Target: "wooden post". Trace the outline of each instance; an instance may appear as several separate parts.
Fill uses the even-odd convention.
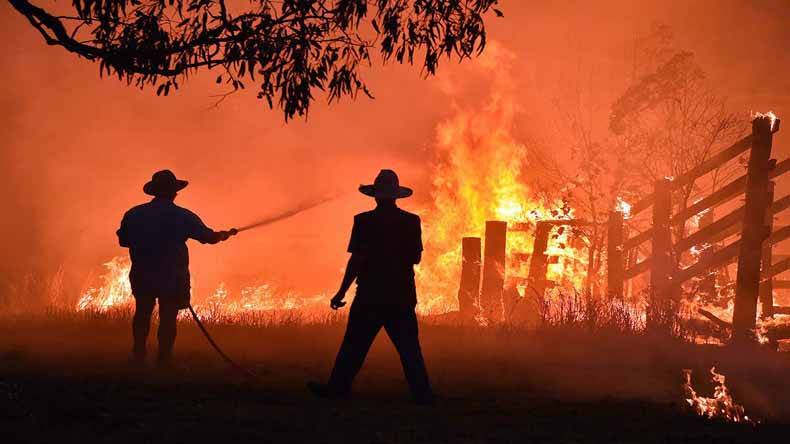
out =
[[[713,268],[708,270],[699,283],[700,292],[701,292],[704,298],[715,298],[718,290],[716,289],[718,269]],[[711,207],[699,219],[698,233],[715,222],[715,208]],[[718,246],[714,243],[712,243],[700,254],[699,261],[706,261],[714,254]],[[680,248],[676,245],[679,255],[680,253]],[[701,244],[695,244],[699,246]]]
[[[669,179],[656,181],[654,194],[655,198],[653,208],[653,231],[651,261],[650,292],[650,304],[647,317],[647,328],[653,330],[665,324],[672,303],[670,294],[671,278],[673,271],[672,261],[671,216],[672,208],[671,183]]]
[[[551,224],[544,221],[538,221],[536,225],[536,230],[535,239],[533,245],[533,251],[530,263],[528,278],[528,284],[530,288],[527,292],[535,291],[539,298],[543,298],[546,287],[546,275],[548,264],[548,258],[546,254],[549,236],[552,228]]]
[[[482,287],[480,302],[480,308],[486,318],[490,321],[498,321],[502,319],[503,313],[503,297],[505,270],[507,223],[502,221],[486,221],[483,268]]]
[[[633,296],[634,283],[634,279],[626,279],[625,275],[625,271],[635,265],[639,252],[638,247],[627,249],[623,243],[623,258],[624,270],[623,274],[624,282],[624,297],[629,299]],[[624,225],[623,228],[623,237],[624,241],[630,237],[630,232],[629,227]]]
[[[478,237],[464,237],[462,240],[462,260],[461,277],[458,295],[459,311],[463,317],[473,317],[476,312],[476,306],[479,306],[481,267],[481,239]]]
[[[607,291],[610,298],[623,299],[624,268],[623,251],[624,217],[622,212],[618,211],[614,211],[609,214],[608,225],[607,248]]]
[[[736,292],[733,317],[733,341],[754,340],[754,330],[756,326],[757,306],[760,278],[760,266],[763,242],[770,234],[765,224],[765,216],[768,209],[768,190],[770,157],[772,144],[772,122],[770,118],[758,117],[752,121],[752,147],[747,169],[747,182],[745,196],[744,217],[738,261]]]
[[[759,288],[759,297],[761,308],[761,317],[764,319],[773,317],[774,313],[773,306],[773,278],[771,277],[761,282]],[[767,199],[768,207],[765,216],[764,223],[770,233],[773,227],[773,210],[772,205],[774,201],[775,193],[775,182],[769,181],[767,185]],[[772,267],[772,245],[769,243],[764,243],[761,261],[761,266],[762,274],[764,274]]]

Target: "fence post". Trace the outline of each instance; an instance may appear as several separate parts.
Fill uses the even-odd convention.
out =
[[[481,310],[488,321],[498,321],[502,319],[503,313],[503,297],[505,270],[507,223],[502,221],[486,221],[485,236],[482,284],[480,300]]]
[[[667,317],[672,304],[670,292],[672,271],[673,271],[672,260],[671,217],[672,207],[671,182],[668,178],[656,182],[654,192],[653,219],[653,231],[651,261],[650,292],[650,305],[647,316],[647,328],[653,330],[660,326],[666,326]]]
[[[462,240],[462,263],[460,284],[458,294],[459,310],[462,317],[467,317],[472,318],[475,314],[475,307],[479,305],[481,270],[481,239],[478,237],[464,237]]]
[[[761,308],[761,318],[765,319],[773,317],[774,313],[773,306],[773,276],[760,283],[759,292],[759,297]],[[769,181],[767,185],[767,210],[765,214],[765,225],[769,234],[773,228],[773,213],[771,207],[774,201],[775,193],[775,182]],[[772,246],[769,244],[764,246],[762,251],[761,266],[762,274],[768,271],[772,264]]]
[[[609,216],[608,221],[607,246],[607,291],[610,298],[623,299],[624,275],[623,249],[624,221],[624,216],[622,212],[618,211],[612,211]]]
[[[535,291],[539,298],[543,299],[546,286],[546,275],[548,264],[548,258],[546,254],[549,236],[552,228],[552,224],[542,221],[536,222],[536,231],[530,263],[528,278],[528,286]]]
[[[712,266],[704,275],[700,280],[699,285],[700,291],[704,297],[714,298],[718,292],[716,286],[718,279],[718,268]],[[711,206],[701,217],[700,215],[698,230],[705,228],[715,222],[715,208]],[[709,261],[719,246],[715,243],[712,243],[703,250],[699,257],[698,261]],[[703,246],[706,242],[702,242],[696,246]]]
[[[754,330],[756,326],[757,306],[760,278],[760,266],[763,242],[770,234],[765,223],[766,212],[769,208],[768,195],[768,187],[770,168],[770,158],[772,143],[772,119],[765,117],[758,117],[752,121],[752,147],[747,169],[747,182],[745,196],[744,215],[739,253],[733,321],[733,341],[754,340]]]

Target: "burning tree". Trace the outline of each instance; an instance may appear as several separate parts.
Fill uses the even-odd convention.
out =
[[[229,85],[233,92],[244,88],[247,81],[260,84],[257,96],[273,108],[275,100],[287,119],[306,114],[316,89],[328,92],[330,102],[345,96],[355,97],[359,92],[371,96],[360,74],[360,66],[371,63],[370,50],[378,46],[384,60],[413,63],[416,53],[426,74],[434,74],[443,55],[466,59],[483,51],[487,40],[483,16],[492,10],[499,16],[503,14],[494,7],[499,0],[378,0],[374,2],[367,0],[255,0],[246,4],[216,0],[74,0],[68,13],[60,14],[62,9],[50,4],[46,10],[26,0],[9,0],[11,5],[23,14],[49,45],[59,46],[79,56],[99,63],[100,74],[113,75],[140,88],[157,86],[157,93],[166,95],[193,74],[202,69],[219,69],[216,83]]]
[[[634,191],[650,189],[656,181],[665,177],[678,177],[709,159],[720,148],[734,142],[745,133],[747,119],[727,110],[725,99],[716,95],[706,82],[704,71],[696,64],[693,53],[683,51],[675,54],[652,73],[643,77],[629,88],[613,105],[610,128],[614,134],[623,138],[621,145],[632,168],[628,169],[631,173],[627,179]],[[695,179],[683,186],[677,203],[680,210],[685,209],[693,196],[701,188]],[[710,186],[713,190],[734,172],[731,164],[729,169],[715,172]],[[682,228],[678,236],[683,235]]]
[[[604,249],[605,230],[595,229],[607,220],[612,209],[627,213],[628,203],[650,193],[658,180],[680,176],[707,161],[723,147],[731,144],[746,133],[747,118],[728,110],[726,99],[716,94],[692,53],[674,48],[671,28],[656,24],[649,32],[634,41],[631,77],[623,93],[612,102],[610,117],[605,131],[600,131],[591,116],[595,115],[593,85],[576,84],[574,97],[560,109],[565,123],[563,134],[567,137],[573,162],[570,168],[557,168],[563,181],[572,184],[572,201],[578,216],[594,222],[584,233],[589,246],[591,275],[595,275],[602,262],[599,252]],[[704,183],[695,177],[677,191],[673,204],[679,212],[685,210],[699,194],[715,190],[738,172],[741,163],[731,162],[718,169]],[[643,231],[651,221],[637,218],[627,221],[633,230]],[[678,224],[675,231],[676,238],[684,238],[687,230],[686,224]],[[637,257],[629,257],[628,261],[633,262]]]
[[[746,133],[748,126],[747,116],[728,111],[726,99],[718,95],[709,84],[704,71],[698,64],[693,53],[673,48],[671,30],[665,26],[659,26],[637,43],[635,52],[642,55],[637,63],[635,54],[635,78],[622,96],[613,104],[609,127],[613,134],[619,157],[625,165],[624,194],[634,195],[648,193],[660,179],[680,177],[707,162],[722,148],[732,144]],[[668,205],[671,213],[685,214],[687,209],[701,194],[713,192],[728,182],[741,170],[745,160],[741,157],[739,162],[728,162],[719,166],[704,180],[694,177],[684,183],[673,193]],[[719,280],[727,274],[725,268],[692,280],[694,284],[679,288],[689,300],[699,296],[720,307],[727,307],[727,300],[732,297],[731,292],[720,292]],[[681,267],[713,254],[718,245],[694,245],[688,252],[681,250],[671,253],[670,262]],[[712,222],[714,216],[712,207],[704,213],[691,215],[688,219],[675,221],[671,236],[678,240],[685,238],[689,230],[688,222],[700,227]],[[670,298],[674,300],[682,296],[679,292]]]

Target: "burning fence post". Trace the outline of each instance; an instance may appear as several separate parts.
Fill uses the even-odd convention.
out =
[[[501,320],[503,313],[503,297],[506,257],[507,223],[502,221],[486,221],[482,283],[482,289],[480,299],[480,308],[486,318],[491,321]]]
[[[459,310],[462,316],[472,318],[475,314],[475,308],[478,304],[480,295],[481,263],[481,239],[478,237],[464,237],[462,240],[462,261],[461,278],[458,296]]]
[[[769,277],[760,283],[759,292],[759,296],[761,308],[761,318],[769,318],[774,315],[773,304],[773,277]],[[765,225],[769,233],[773,230],[773,215],[772,206],[775,196],[775,181],[768,181],[768,198],[767,196],[768,207],[765,216]],[[769,243],[763,247],[761,262],[761,266],[762,274],[766,273],[772,266],[772,244]]]
[[[624,268],[623,257],[624,215],[619,211],[614,211],[610,213],[608,221],[607,246],[607,291],[610,298],[623,299]]]
[[[650,284],[651,288],[651,298],[647,321],[649,329],[654,329],[663,324],[672,306],[671,283],[671,278],[673,270],[672,259],[671,219],[672,207],[672,183],[668,178],[656,182],[654,194],[652,252]]]
[[[768,195],[773,126],[774,118],[759,116],[752,121],[752,147],[747,169],[747,182],[745,196],[744,215],[737,271],[735,303],[733,317],[733,340],[753,340],[753,330],[756,326],[757,306],[760,278],[760,266],[763,242],[771,233],[765,225],[765,215],[769,206]]]
[[[548,258],[546,254],[549,237],[552,227],[550,223],[543,221],[538,221],[536,225],[536,231],[532,256],[530,263],[528,278],[528,286],[535,291],[539,298],[543,298],[546,287],[546,276],[548,265]]]

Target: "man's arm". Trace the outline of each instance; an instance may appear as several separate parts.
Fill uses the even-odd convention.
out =
[[[412,264],[416,265],[420,263],[423,249],[423,246],[421,232],[421,221],[419,217],[416,217],[416,228],[415,232],[413,248],[412,253]]]
[[[364,260],[366,248],[363,233],[362,222],[358,216],[355,216],[349,243],[348,250],[351,255],[348,261],[342,282],[340,288],[330,303],[330,307],[335,310],[346,305],[343,301],[346,293],[358,276],[361,264]]]
[[[121,221],[120,228],[116,232],[120,246],[126,248],[130,247],[128,236],[128,226],[127,217],[125,214]]]
[[[191,212],[188,213],[189,221],[188,237],[204,244],[216,244],[227,239],[239,232],[235,228],[227,231],[215,231],[206,226],[198,216]]]
[[[342,307],[347,304],[343,300],[350,287],[358,276],[360,264],[365,260],[362,256],[353,252],[347,264],[343,279],[340,288],[336,294],[332,299],[330,303],[331,308],[336,309]]]

